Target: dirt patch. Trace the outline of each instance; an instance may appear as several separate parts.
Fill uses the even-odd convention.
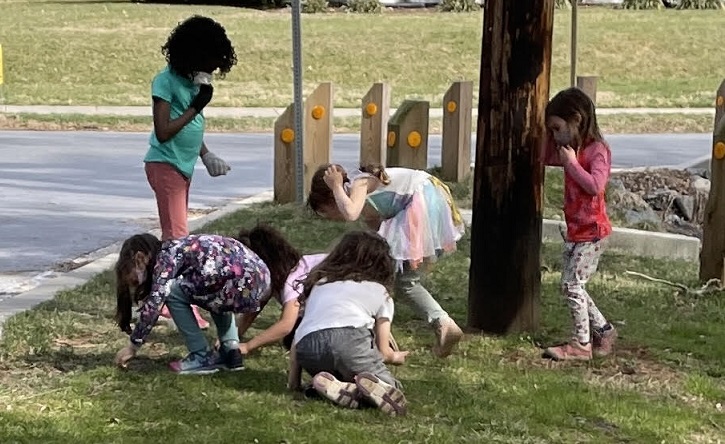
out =
[[[665,364],[659,362],[644,348],[631,348],[619,346],[613,356],[594,360],[590,362],[574,362],[554,361],[542,357],[543,350],[535,347],[522,347],[515,350],[505,352],[502,358],[502,363],[512,364],[519,368],[529,368],[552,369],[579,368],[585,370],[583,377],[587,383],[595,386],[623,390],[628,390],[654,397],[669,396],[689,405],[700,407],[707,407],[707,402],[700,397],[687,392],[685,388],[685,373]]]

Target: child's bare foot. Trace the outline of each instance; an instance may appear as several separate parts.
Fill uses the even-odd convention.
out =
[[[433,353],[440,358],[444,358],[451,354],[452,350],[456,346],[463,336],[463,332],[451,317],[446,317],[434,321],[433,326],[435,330],[437,341],[433,348]]]
[[[402,416],[406,414],[407,410],[407,400],[401,390],[381,380],[377,376],[366,372],[358,374],[355,378],[356,384],[362,396],[373,404],[379,409],[385,413],[392,416]]]
[[[359,407],[359,394],[358,387],[353,383],[342,382],[338,380],[331,374],[327,372],[319,372],[313,378],[312,383],[315,390],[322,396],[339,406],[353,409]]]

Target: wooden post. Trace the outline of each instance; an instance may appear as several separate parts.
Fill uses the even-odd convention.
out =
[[[575,86],[577,67],[577,47],[578,25],[578,0],[571,0],[572,9],[570,46],[571,44],[570,53],[570,82],[571,88]]]
[[[703,227],[703,239],[700,260],[700,280],[705,281],[716,278],[725,283],[725,262],[723,258],[725,254],[725,111],[725,79],[717,90],[713,138],[713,148],[711,160],[711,185],[705,212]]]
[[[545,137],[544,112],[548,99],[551,62],[554,0],[511,1],[507,0],[487,0],[484,4],[481,68],[472,220],[468,326],[473,329],[495,334],[536,329],[539,315],[543,168],[540,158],[540,147]]]
[[[330,162],[332,146],[333,128],[333,84],[328,82],[320,84],[307,98],[305,102],[304,131],[304,194],[306,197],[314,173],[319,166]]]
[[[596,96],[597,84],[598,76],[577,76],[576,83],[576,87],[583,91],[592,101],[596,106]]]
[[[296,176],[294,142],[295,138],[294,125],[294,104],[290,104],[286,109],[276,120],[274,126],[274,202],[282,204],[296,202]]]
[[[393,167],[401,167],[426,170],[427,166],[428,133],[429,119],[429,102],[421,101],[405,100],[388,123],[386,166]]]
[[[386,130],[390,112],[390,85],[383,83],[375,83],[368,92],[362,99],[361,135],[360,140],[361,144],[360,149],[360,165],[376,163],[386,165],[386,139],[387,135]]]
[[[443,104],[442,145],[442,175],[445,180],[459,182],[464,180],[470,175],[471,153],[470,149],[471,139],[472,111],[473,83],[469,81],[455,82],[444,95]]]

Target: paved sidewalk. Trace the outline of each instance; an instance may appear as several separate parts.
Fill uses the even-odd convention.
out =
[[[74,106],[52,105],[0,105],[0,113],[13,114],[69,114],[103,116],[124,116],[151,117],[151,106]],[[284,112],[284,108],[218,107],[209,107],[204,110],[207,117],[241,118],[245,117],[266,118],[276,118]],[[630,114],[634,115],[655,114],[714,115],[714,107],[710,108],[597,108],[598,115],[607,115]],[[334,113],[335,117],[359,117],[361,112],[360,108],[335,108]],[[430,118],[439,118],[443,115],[442,108],[432,107],[430,111]],[[477,116],[477,109],[473,109],[473,115]],[[390,109],[391,116],[397,109]]]

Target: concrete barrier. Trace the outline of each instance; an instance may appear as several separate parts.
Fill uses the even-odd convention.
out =
[[[698,238],[675,234],[638,230],[626,228],[614,227],[613,232],[609,239],[608,248],[620,250],[635,255],[660,259],[677,259],[691,261],[699,261],[701,243]],[[562,229],[565,231],[565,225],[563,221],[544,219],[542,226],[542,240],[548,242],[556,242],[563,243]],[[469,226],[471,222],[472,211],[467,209],[461,211],[464,219]]]

